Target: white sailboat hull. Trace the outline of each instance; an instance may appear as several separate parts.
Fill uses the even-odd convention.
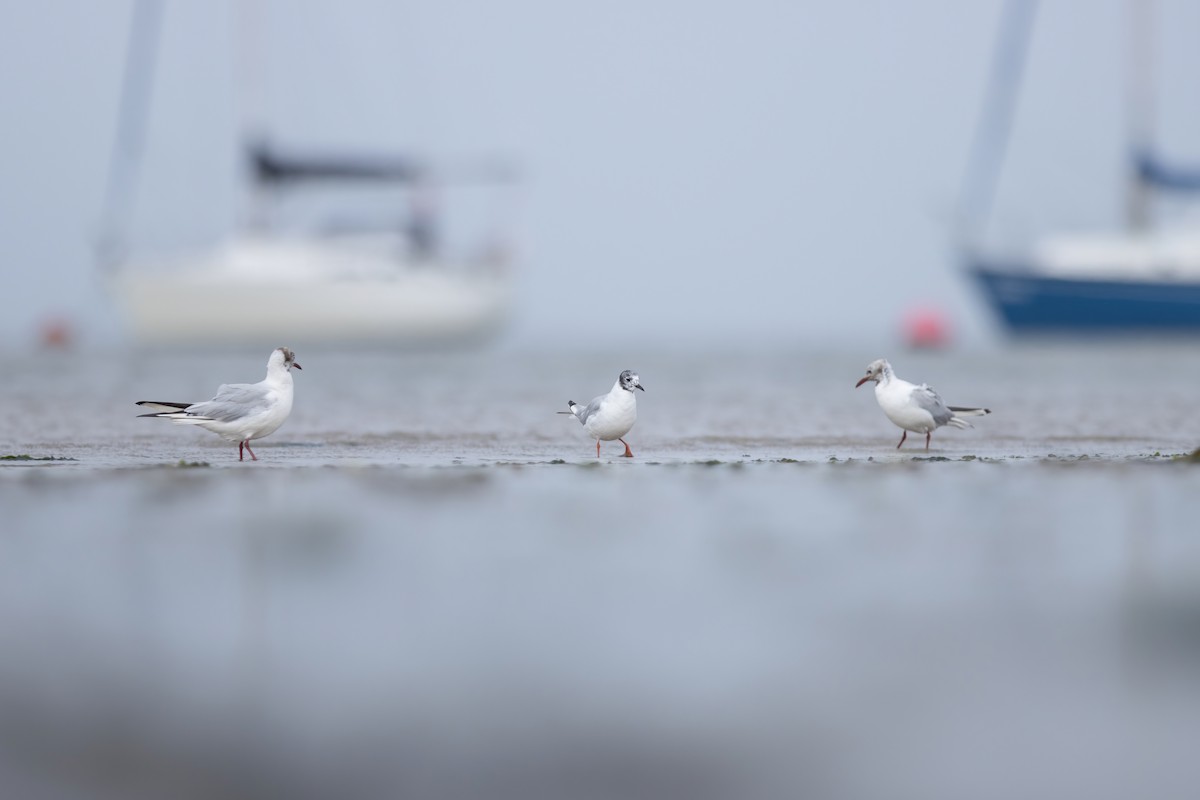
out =
[[[211,256],[168,269],[128,268],[116,275],[112,286],[133,338],[141,344],[251,344],[277,340],[299,343],[373,342],[398,345],[448,342],[483,338],[497,330],[507,317],[510,298],[509,280],[497,269],[459,269],[440,262],[412,261],[370,242],[278,241],[261,239],[233,241]]]

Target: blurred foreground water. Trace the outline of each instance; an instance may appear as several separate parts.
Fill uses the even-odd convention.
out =
[[[1088,797],[1192,797],[1200,772],[1194,753],[1200,722],[1200,467],[1174,457],[1200,445],[1195,396],[1200,350],[1158,344],[1098,350],[1064,346],[973,355],[890,355],[900,376],[932,383],[952,404],[987,404],[995,412],[968,431],[936,431],[933,451],[893,449],[900,435],[856,381],[875,353],[588,356],[497,354],[426,356],[300,352],[295,413],[283,429],[254,447],[261,461],[238,464],[235,449],[207,432],[136,418],[135,400],[206,400],[220,382],[260,380],[268,352],[0,358],[0,453],[75,461],[0,461],[0,780],[5,796],[98,797]],[[622,368],[638,369],[645,387],[627,461],[609,444],[600,460],[577,422],[553,412],[607,390]]]

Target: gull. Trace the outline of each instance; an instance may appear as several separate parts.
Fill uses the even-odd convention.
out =
[[[623,370],[608,394],[595,397],[584,409],[573,401],[568,401],[569,411],[556,413],[574,415],[592,437],[596,438],[597,459],[600,455],[600,441],[618,440],[626,446],[622,457],[634,457],[629,447],[622,437],[627,434],[636,421],[636,400],[633,389],[644,390],[639,381],[639,376],[630,370]]]
[[[178,424],[197,425],[215,433],[230,441],[239,442],[239,461],[244,460],[243,449],[251,455],[252,460],[258,460],[250,447],[250,441],[267,436],[277,430],[289,416],[293,402],[293,381],[290,368],[302,369],[291,348],[281,347],[273,351],[268,361],[266,379],[254,384],[222,384],[212,400],[196,403],[140,401],[135,404],[156,410],[139,416],[169,419]]]
[[[896,425],[905,429],[897,449],[903,444],[909,431],[926,434],[926,450],[928,450],[932,431],[946,424],[959,428],[974,427],[961,417],[966,416],[981,416],[991,413],[990,409],[947,406],[935,390],[925,384],[916,385],[897,377],[888,361],[881,358],[868,365],[866,375],[857,382],[856,388],[869,381],[874,381],[876,398],[887,417]]]

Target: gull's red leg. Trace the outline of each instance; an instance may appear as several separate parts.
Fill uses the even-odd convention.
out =
[[[628,444],[624,440],[619,438],[618,440],[625,445],[625,451],[622,457],[628,457],[632,459],[633,455]]]
[[[239,461],[244,461],[243,450],[245,442],[239,442]]]
[[[930,440],[931,436],[931,431],[927,431],[926,436],[926,446],[925,448],[927,452],[929,449]]]
[[[249,440],[245,440],[245,448],[247,452],[251,455],[252,460],[257,461],[257,459],[250,446]]]
[[[902,437],[896,449],[900,449],[901,445],[902,446],[906,439],[907,433],[906,429],[902,434]]]
[[[600,441],[598,438],[596,445],[596,457],[599,458],[600,456],[600,450],[601,448]]]

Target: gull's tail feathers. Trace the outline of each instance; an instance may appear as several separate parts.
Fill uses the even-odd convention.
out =
[[[955,414],[961,416],[983,416],[991,413],[990,409],[984,408],[956,407],[950,406],[949,410]]]
[[[192,403],[182,403],[159,401],[139,401],[135,404],[150,410],[155,413],[139,415],[148,417],[159,416],[165,416],[178,413],[189,407]]]
[[[948,407],[950,411],[955,415],[946,423],[954,427],[962,429],[974,427],[970,423],[963,419],[964,416],[983,416],[991,413],[990,409],[982,408],[956,407]]]
[[[188,422],[195,423],[209,421],[210,418],[198,415],[189,414],[184,410],[194,404],[153,401],[138,401],[136,405],[153,410],[152,413],[142,414],[138,417],[149,417],[170,419],[177,422]]]

